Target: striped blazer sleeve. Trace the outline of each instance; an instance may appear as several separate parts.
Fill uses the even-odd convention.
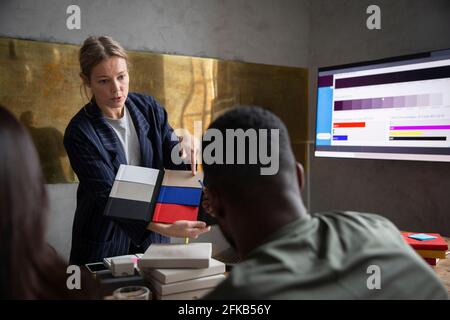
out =
[[[95,202],[96,210],[92,210],[89,214],[100,215],[94,219],[98,222],[96,225],[86,224],[86,228],[94,228],[97,230],[84,230],[88,233],[96,232],[100,233],[106,229],[112,220],[119,225],[119,227],[125,231],[133,243],[138,246],[147,238],[150,232],[147,229],[147,222],[141,221],[114,218],[103,216],[103,212],[107,202],[115,177],[115,173],[113,167],[101,153],[93,141],[97,141],[94,136],[89,136],[89,131],[81,129],[75,126],[67,129],[64,139],[64,144],[72,167],[84,189],[84,195],[91,198],[90,201]]]

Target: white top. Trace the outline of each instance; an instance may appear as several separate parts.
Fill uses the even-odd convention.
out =
[[[118,119],[112,119],[105,116],[106,121],[109,123],[117,135],[125,153],[127,164],[132,165],[139,166],[141,161],[140,146],[136,131],[131,117],[126,107],[124,107],[124,114],[122,118]]]

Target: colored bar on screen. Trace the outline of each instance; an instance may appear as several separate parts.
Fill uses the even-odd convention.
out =
[[[414,126],[392,126],[391,125],[390,130],[450,130],[450,125],[418,125]]]
[[[423,131],[406,131],[400,130],[402,131],[392,131],[390,132],[390,136],[421,136],[423,135]]]
[[[335,89],[344,88],[386,84],[406,82],[448,78],[450,77],[450,66],[447,65],[443,66],[429,68],[410,70],[393,72],[353,77],[336,79],[335,84]]]
[[[365,127],[366,123],[364,122],[339,122],[333,124],[333,128],[358,128]]]
[[[343,110],[343,101],[335,101],[334,104],[334,110],[337,111]]]
[[[320,76],[318,79],[318,87],[329,87],[333,86],[333,75],[328,75],[326,76]]]
[[[447,137],[443,136],[434,136],[414,137],[408,136],[404,137],[394,136],[395,137],[390,137],[389,140],[399,140],[418,141],[446,141],[447,139]]]
[[[346,135],[334,135],[333,138],[333,140],[343,141],[347,141],[348,140],[348,136]]]

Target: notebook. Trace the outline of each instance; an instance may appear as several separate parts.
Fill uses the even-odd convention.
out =
[[[138,262],[138,266],[142,270],[146,268],[209,268],[210,264],[212,249],[211,243],[170,244],[158,244],[151,244],[142,257]]]
[[[201,289],[198,290],[188,291],[177,293],[166,295],[162,295],[156,294],[155,296],[156,300],[197,300],[202,298],[212,291],[214,287],[211,288]]]
[[[172,223],[178,220],[197,220],[202,193],[202,187],[200,182],[203,178],[203,174],[199,172],[193,177],[191,171],[163,170],[121,164],[119,168],[105,208],[104,215],[113,217],[139,220],[147,222],[151,221],[155,222]]]
[[[193,268],[167,269],[160,269],[146,268],[141,270],[145,277],[152,278],[158,281],[163,284],[165,284],[188,280],[198,278],[219,274],[225,273],[226,269],[225,264],[215,259],[211,259],[209,267],[207,268],[191,269]]]
[[[151,286],[153,290],[157,296],[163,296],[183,292],[216,287],[219,284],[227,277],[222,274],[215,275],[201,278],[194,279],[178,282],[167,284],[163,284],[156,280],[151,281]]]

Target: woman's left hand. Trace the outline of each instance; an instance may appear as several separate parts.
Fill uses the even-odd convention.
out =
[[[148,229],[154,232],[156,232],[169,237],[174,237],[185,238],[187,237],[195,239],[202,234],[210,231],[211,227],[206,225],[206,223],[202,221],[197,221],[179,220],[172,223],[162,223],[150,222],[147,228]]]
[[[201,149],[200,151],[201,144],[200,140],[188,133],[184,135],[179,136],[181,157],[183,160],[189,159],[190,161],[192,173],[194,176],[196,173],[196,166],[199,162],[199,158],[201,155]]]

